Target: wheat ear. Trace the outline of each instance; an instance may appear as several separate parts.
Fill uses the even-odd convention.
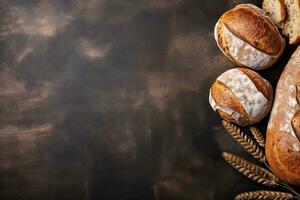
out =
[[[227,132],[239,143],[243,146],[243,148],[255,158],[261,162],[264,163],[266,159],[265,160],[265,156],[263,152],[260,148],[258,144],[256,144],[256,142],[244,133],[238,126],[231,123],[223,120],[222,123]]]
[[[266,146],[265,145],[265,141],[263,136],[259,129],[253,126],[251,128],[250,126],[250,131],[252,134],[257,143],[262,147]]]
[[[254,191],[252,192],[248,192],[242,193],[236,196],[235,199],[236,200],[254,200],[258,199],[269,200],[289,200],[293,199],[293,195],[289,193],[282,192],[268,191]]]
[[[263,168],[253,164],[239,157],[227,152],[222,153],[224,159],[234,168],[242,174],[250,179],[257,182],[258,183],[268,186],[276,186],[278,181],[279,181],[277,177],[269,171]]]

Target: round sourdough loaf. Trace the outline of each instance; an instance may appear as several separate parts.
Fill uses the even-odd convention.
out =
[[[268,81],[255,72],[249,69],[245,68],[236,68],[227,71],[217,78],[215,82],[212,86],[209,93],[209,102],[214,111],[215,111],[224,119],[235,123],[242,126],[246,126],[254,124],[262,120],[270,111],[273,99],[273,91],[272,87]]]
[[[222,52],[237,65],[243,67],[248,67],[257,70],[265,69],[273,65],[281,55],[285,47],[285,41],[280,34],[277,28],[265,14],[263,10],[251,4],[241,4],[223,14],[216,24],[214,34],[217,43]]]

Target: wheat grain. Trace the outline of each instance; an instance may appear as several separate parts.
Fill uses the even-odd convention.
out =
[[[223,120],[222,123],[227,132],[239,143],[241,144],[243,148],[255,158],[261,162],[263,162],[264,163],[266,161],[265,156],[262,150],[260,149],[259,145],[248,136],[237,126],[233,124]]]
[[[263,136],[259,129],[253,126],[251,128],[250,126],[250,131],[258,144],[262,147],[266,146],[265,145],[265,141]]]
[[[263,168],[253,164],[239,157],[227,152],[223,152],[223,158],[234,168],[242,174],[250,179],[257,182],[258,183],[268,186],[276,186],[278,181],[278,178],[273,174],[269,171]]]
[[[293,195],[289,193],[282,192],[270,191],[254,191],[252,192],[248,192],[242,193],[236,196],[235,199],[236,200],[254,200],[258,199],[269,200],[289,200],[293,199]]]

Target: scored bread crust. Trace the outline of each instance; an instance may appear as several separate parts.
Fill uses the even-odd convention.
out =
[[[238,65],[239,66],[243,67],[247,67],[247,66],[243,64],[236,59],[234,57],[231,53],[229,49],[225,38],[223,38],[224,34],[224,30],[225,26],[224,25],[221,21],[221,19],[219,19],[215,26],[215,29],[214,34],[216,42],[219,48],[222,52],[225,55],[232,61]]]
[[[261,77],[255,72],[251,70],[244,68],[239,68],[239,70],[246,74],[249,78],[254,84],[258,90],[260,92],[265,96],[268,101],[273,102],[273,89],[270,83]]]
[[[242,125],[249,120],[248,114],[231,90],[223,83],[217,80],[216,81],[212,86],[210,92],[210,103],[215,111],[220,114],[221,117],[228,120],[229,121],[237,123]]]
[[[265,16],[263,15],[263,11],[257,7],[251,4],[242,4],[223,14],[216,24],[214,33],[216,42],[223,53],[231,60],[239,66],[244,67],[249,67],[258,70],[267,68],[274,64],[281,55],[285,47],[285,42],[275,25]]]
[[[248,43],[255,48],[265,53],[270,55],[274,55],[278,54],[281,50],[282,46],[281,42],[282,40],[275,26],[264,16],[251,7],[246,5],[244,6],[240,6],[226,12],[222,17],[222,21],[230,32],[231,32],[238,37]]]
[[[275,99],[268,125],[266,143],[266,157],[270,166],[275,174],[284,182],[295,185],[300,185],[300,143],[296,133],[294,131],[292,125],[292,121],[295,115],[300,108],[299,103],[299,92],[297,87],[300,82],[300,46],[298,48],[291,58],[284,70],[278,82],[276,90]]]
[[[242,68],[238,68],[236,69],[232,69],[225,72],[221,75],[211,87],[209,97],[209,101],[213,109],[224,119],[238,124],[242,126],[252,125],[260,121],[270,110],[273,99],[273,94],[272,87],[268,81],[264,79],[258,74],[250,69]]]

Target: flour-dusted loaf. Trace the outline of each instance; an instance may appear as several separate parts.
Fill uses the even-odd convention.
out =
[[[290,184],[300,185],[300,144],[299,140],[300,132],[300,90],[300,46],[298,48],[286,66],[281,76],[277,85],[274,103],[270,117],[267,130],[266,147],[266,156],[269,164],[276,175],[283,181]]]
[[[272,87],[268,81],[255,72],[249,69],[245,68],[236,68],[227,71],[220,75],[212,86],[209,93],[209,102],[214,111],[215,111],[224,119],[242,126],[246,126],[254,124],[262,120],[270,111],[273,99],[273,92]]]
[[[224,13],[216,24],[214,33],[217,44],[223,53],[235,63],[239,66],[243,67],[247,67],[258,70],[267,68],[273,65],[281,55],[285,47],[285,41],[281,36],[277,28],[269,18],[264,15],[264,11],[252,4],[242,4]]]
[[[286,19],[286,10],[284,0],[263,0],[262,7],[265,12],[266,10],[266,15],[277,25]]]
[[[298,44],[300,41],[300,0],[284,0],[285,5],[287,14],[286,20],[280,23],[279,26],[281,29],[282,34],[288,37],[289,37],[289,43],[292,44]]]

